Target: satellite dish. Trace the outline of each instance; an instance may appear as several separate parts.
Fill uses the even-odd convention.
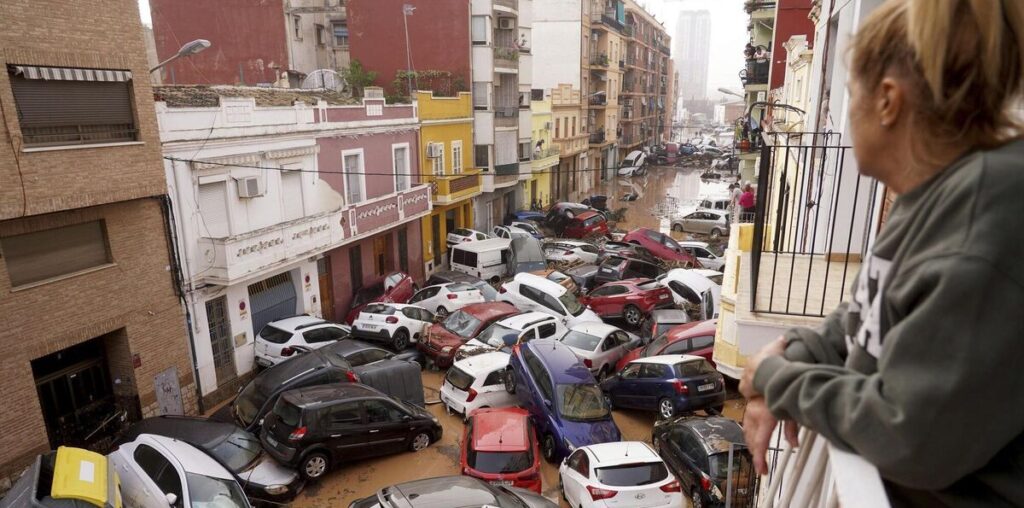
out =
[[[309,73],[303,81],[301,87],[303,89],[319,89],[330,90],[338,92],[348,92],[348,84],[336,71],[329,69],[318,69]]]

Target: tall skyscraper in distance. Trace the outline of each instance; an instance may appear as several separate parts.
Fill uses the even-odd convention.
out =
[[[683,10],[679,15],[674,40],[673,57],[679,77],[679,97],[684,101],[705,99],[707,95],[708,71],[709,66],[711,17],[708,10]]]

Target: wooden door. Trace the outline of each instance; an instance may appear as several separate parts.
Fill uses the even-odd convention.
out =
[[[334,321],[333,292],[330,273],[330,258],[324,257],[317,261],[319,289],[320,291],[320,298],[322,317],[328,320]]]

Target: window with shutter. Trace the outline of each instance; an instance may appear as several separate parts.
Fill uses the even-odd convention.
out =
[[[199,218],[200,234],[210,238],[223,238],[230,235],[229,218],[227,204],[226,182],[222,181],[199,185]]]
[[[12,287],[26,285],[108,264],[111,260],[105,226],[102,220],[0,238],[0,250],[5,263]]]

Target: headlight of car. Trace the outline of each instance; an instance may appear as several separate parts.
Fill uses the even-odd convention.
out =
[[[285,493],[288,491],[288,487],[285,485],[270,485],[263,488],[267,493],[273,495],[280,495]]]
[[[446,346],[441,349],[441,351],[444,353],[448,353],[453,349],[452,346]]]
[[[563,438],[563,442],[566,447],[570,452],[570,453],[576,450],[576,446],[567,439],[569,438]]]

